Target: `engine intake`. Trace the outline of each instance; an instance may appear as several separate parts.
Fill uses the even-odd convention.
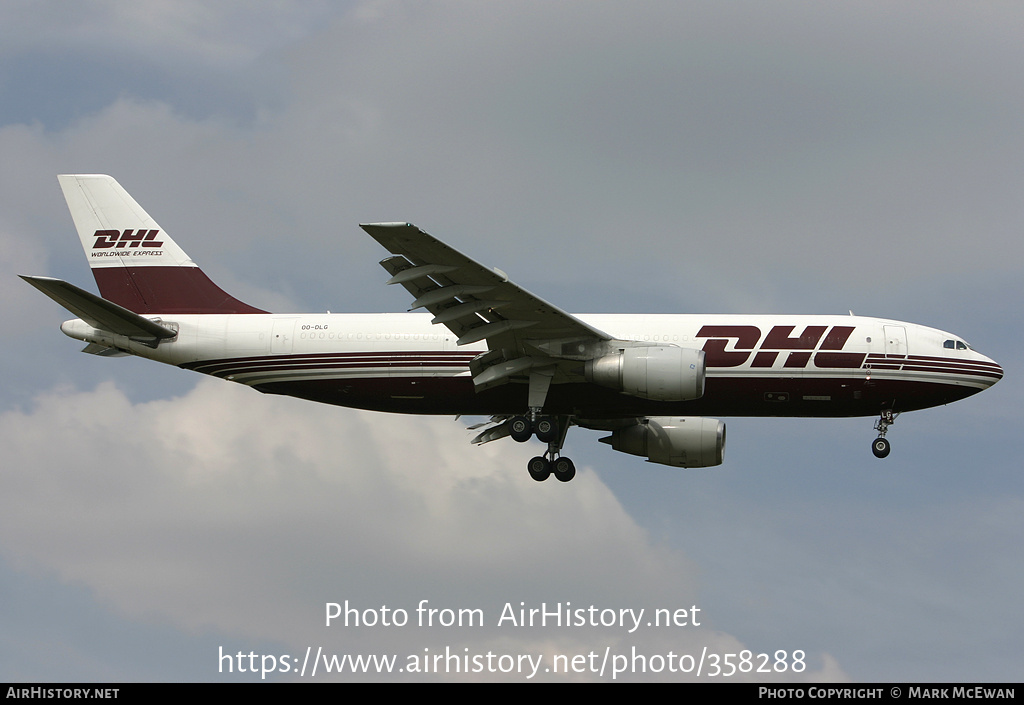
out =
[[[703,395],[705,382],[705,354],[703,350],[670,346],[625,348],[617,353],[586,361],[585,373],[587,381],[617,390],[629,395],[657,401],[683,401],[697,399]]]
[[[651,462],[676,467],[694,468],[715,466],[723,463],[725,442],[725,424],[717,419],[698,417],[649,417],[634,425],[618,430],[599,441],[611,445],[614,450],[647,458]]]

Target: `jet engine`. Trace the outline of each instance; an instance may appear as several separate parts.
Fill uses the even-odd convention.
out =
[[[625,348],[617,353],[586,361],[585,373],[587,381],[618,390],[626,394],[656,401],[685,401],[699,398],[704,394],[705,374],[705,354],[703,350],[669,346]]]
[[[651,417],[642,419],[639,423],[614,431],[612,435],[599,440],[612,446],[614,450],[644,457],[650,462],[676,467],[694,468],[715,466],[723,463],[725,442],[725,425],[721,420],[699,417]]]

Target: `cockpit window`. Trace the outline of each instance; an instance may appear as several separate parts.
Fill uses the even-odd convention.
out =
[[[955,349],[955,341],[951,339],[948,339],[944,341],[943,346],[945,349]]]
[[[948,339],[944,341],[943,346],[946,349],[967,350],[972,348],[964,342],[960,340]]]

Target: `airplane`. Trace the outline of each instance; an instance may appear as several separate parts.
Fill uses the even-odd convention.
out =
[[[241,302],[218,287],[110,175],[59,175],[58,179],[100,292],[100,297],[62,280],[40,276],[21,277],[77,317],[60,325],[66,336],[88,343],[83,352],[104,356],[134,355],[247,385],[263,393],[287,395],[323,403],[386,412],[490,417],[472,442],[480,444],[507,437],[522,443],[535,437],[548,448],[527,463],[533,480],[573,480],[576,465],[560,452],[572,425],[610,433],[599,441],[653,463],[682,468],[712,467],[724,462],[725,424],[713,416],[784,417],[877,417],[872,452],[881,459],[891,452],[886,433],[900,413],[946,404],[985,390],[1002,378],[1003,368],[953,334],[906,322],[852,315],[573,315],[514,284],[502,270],[484,266],[408,222],[361,224],[361,228],[392,254],[380,262],[394,284],[404,287],[412,298],[409,312],[381,314],[274,314]]]

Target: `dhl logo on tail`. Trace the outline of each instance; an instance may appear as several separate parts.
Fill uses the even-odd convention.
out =
[[[155,229],[127,229],[122,232],[118,230],[97,230],[94,235],[96,239],[92,249],[125,248],[157,248],[163,245],[163,241],[154,239],[160,231]]]

